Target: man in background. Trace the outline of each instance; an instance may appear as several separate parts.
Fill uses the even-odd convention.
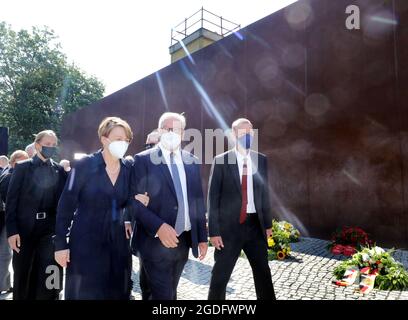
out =
[[[160,134],[157,129],[156,129],[147,135],[145,146],[145,150],[151,149],[152,148],[156,146],[160,141]]]
[[[0,175],[2,174],[4,170],[8,167],[9,163],[9,158],[8,160],[7,156],[3,155],[1,156],[0,157]]]
[[[3,172],[0,176],[0,293],[8,293],[12,291],[10,277],[9,267],[12,257],[12,252],[8,244],[6,231],[5,224],[5,206],[7,194],[8,187],[11,176],[15,166],[17,162],[22,161],[28,159],[27,153],[21,150],[17,150],[11,155],[10,162],[9,166]]]
[[[25,149],[25,151],[31,159],[32,158],[34,157],[36,153],[35,145],[36,144],[32,143],[28,145],[27,145]]]

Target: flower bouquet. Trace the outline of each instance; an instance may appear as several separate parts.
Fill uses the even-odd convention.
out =
[[[333,254],[337,255],[342,254],[346,256],[351,256],[363,247],[366,246],[371,246],[372,242],[369,238],[368,234],[362,229],[358,227],[344,227],[336,230],[336,232],[332,234],[331,242],[328,246],[328,248]]]
[[[279,221],[273,220],[272,225],[272,229],[273,233],[278,232],[285,232],[284,236],[289,238],[290,243],[291,242],[295,242],[299,241],[300,233],[293,225],[286,221]]]
[[[380,247],[374,246],[376,247],[363,247],[362,250],[354,254],[351,258],[340,263],[334,270],[334,276],[339,280],[343,278],[347,270],[351,268],[358,267],[362,278],[360,285],[361,292],[367,291],[367,285],[370,285],[375,288],[385,290],[402,290],[408,288],[408,273],[400,262],[398,262],[391,256],[394,250],[386,251]]]
[[[285,221],[279,221],[273,220],[272,225],[272,236],[268,240],[268,256],[269,260],[283,260],[290,254],[291,250],[290,243],[293,242],[298,241],[300,234],[298,230],[294,226],[289,223]]]
[[[289,242],[283,239],[279,241],[278,237],[273,236],[268,239],[268,259],[271,260],[283,260],[290,254],[291,250]]]

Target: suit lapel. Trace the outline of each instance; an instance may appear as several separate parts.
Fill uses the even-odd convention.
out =
[[[191,189],[194,185],[194,181],[192,181],[192,180],[194,176],[192,169],[193,171],[193,166],[189,157],[188,153],[181,151],[182,159],[185,172],[186,180],[187,201],[190,207],[191,200],[190,202],[190,198],[191,192],[189,192],[190,188],[191,186]],[[189,210],[190,217],[191,215],[193,211],[194,210]]]
[[[176,193],[171,175],[168,166],[160,148],[158,148],[158,154],[161,159],[159,166],[160,169],[165,177],[166,180],[171,190],[176,198],[177,198]]]
[[[262,208],[259,202],[260,200],[260,194],[262,182],[262,178],[259,172],[259,170],[258,155],[252,151],[250,152],[252,165],[253,181],[253,191],[255,208],[258,213],[258,208]]]
[[[226,160],[228,164],[228,166],[234,179],[236,185],[239,192],[241,193],[241,185],[239,172],[237,160],[236,155],[234,150],[231,150],[232,154],[227,155],[227,159]]]
[[[257,154],[255,154],[252,150],[250,153],[252,168],[253,180],[253,184],[254,200],[255,200],[257,193],[258,188],[259,186],[260,180],[259,180],[261,177],[258,170],[259,170],[259,167]]]

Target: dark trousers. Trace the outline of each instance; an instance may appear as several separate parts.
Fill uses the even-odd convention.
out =
[[[145,268],[144,268],[142,259],[139,256],[139,282],[142,296],[142,300],[150,300],[151,298],[151,291],[149,286],[147,274]]]
[[[57,300],[62,287],[63,270],[56,262],[54,258],[54,247],[52,238],[54,231],[55,219],[47,218],[43,220],[37,220],[34,229],[30,235],[24,235],[20,234],[21,244],[19,253],[13,252],[13,260],[12,262],[14,271],[13,300]]]
[[[214,256],[215,262],[212,272],[208,300],[225,300],[226,294],[226,288],[237,260],[242,249],[247,257],[252,269],[255,285],[257,299],[264,300],[275,300],[275,295],[272,280],[271,273],[268,262],[267,243],[264,237],[258,218],[256,214],[248,215],[247,221],[241,227],[241,234],[231,240],[226,237],[223,238],[224,248],[220,250],[215,250]]]
[[[177,300],[177,287],[183,270],[188,258],[189,249],[191,245],[191,232],[183,232],[179,237],[179,242],[177,248],[166,248],[161,243],[157,243],[155,247],[155,259],[144,259],[142,256],[142,264],[145,271],[148,285],[151,291],[151,300]],[[157,237],[154,241],[160,241]]]

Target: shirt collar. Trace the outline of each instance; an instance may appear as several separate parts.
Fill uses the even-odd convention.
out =
[[[245,156],[237,150],[236,146],[234,149],[235,154],[237,158],[237,160],[242,161],[246,158],[248,162],[248,158],[249,160],[251,155],[251,150],[248,150],[247,155]]]
[[[39,157],[40,156],[36,155],[33,158],[33,164],[37,165],[38,166],[52,166],[53,164],[52,159],[46,159],[46,161],[42,161]]]
[[[158,145],[162,153],[165,158],[165,159],[169,159],[172,152],[170,151],[166,148],[160,143]],[[173,151],[173,152],[177,158],[181,156],[181,153],[180,146],[177,150]]]

